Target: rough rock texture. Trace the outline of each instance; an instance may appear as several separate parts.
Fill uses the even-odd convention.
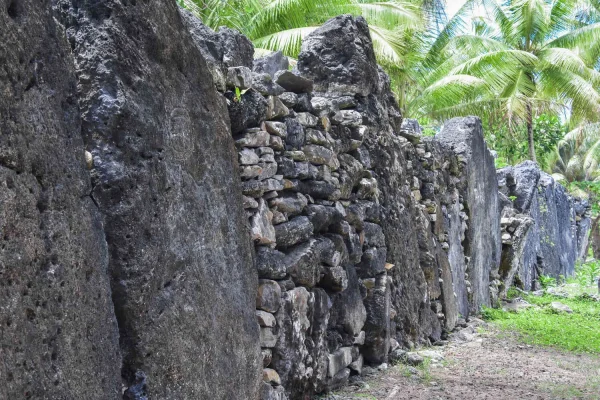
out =
[[[314,90],[318,92],[328,92],[340,95],[356,95],[366,96],[377,90],[378,80],[377,66],[373,47],[366,22],[361,16],[355,19],[349,15],[344,15],[332,19],[303,40],[301,53],[298,58],[297,68],[301,75],[312,80],[315,85]],[[353,43],[348,43],[348,38],[353,38]],[[341,64],[340,60],[345,60]]]
[[[225,100],[214,91],[209,69],[183,22],[175,2],[123,3],[115,0],[74,6],[68,1],[57,1],[57,8],[65,25],[77,67],[83,135],[87,149],[93,154],[92,195],[104,217],[105,233],[110,255],[109,265],[115,310],[119,326],[126,397],[135,398],[145,395],[151,398],[252,398],[258,390],[258,330],[254,313],[248,306],[255,296],[256,274],[252,267],[250,243],[246,234],[239,179],[234,169],[236,152],[230,134]]]
[[[1,399],[50,399],[67,398],[118,399],[121,390],[118,330],[113,308],[107,271],[109,255],[103,231],[102,218],[90,196],[92,187],[86,166],[77,99],[75,71],[64,29],[53,17],[48,1],[0,1],[0,215],[0,394]]]
[[[589,224],[586,204],[567,197],[563,188],[528,164],[496,173],[477,118],[452,119],[436,138],[424,138],[416,121],[403,121],[386,74],[377,66],[366,21],[346,15],[330,20],[305,39],[296,70],[287,71],[287,60],[277,53],[252,63],[252,44],[237,32],[224,28],[215,33],[170,1],[51,1],[9,0],[0,14],[0,90],[0,201],[0,282],[1,398],[196,399],[302,400],[343,385],[366,365],[378,365],[407,348],[443,340],[473,312],[494,302],[513,281],[529,288],[540,273],[568,274],[585,244]]]
[[[225,99],[215,91],[209,68],[184,24],[174,1],[127,2],[15,1],[3,2],[0,32],[2,39],[2,98],[0,102],[2,141],[2,232],[5,242],[2,255],[2,358],[0,394],[3,398],[100,398],[104,399],[255,398],[259,390],[259,331],[253,306],[256,293],[256,277],[242,204],[241,189]],[[221,35],[225,53],[219,61],[226,67],[243,62],[251,66],[252,45],[249,60],[227,56],[227,49],[249,41],[228,31]]]
[[[576,261],[584,258],[591,221],[589,217],[589,205],[584,201],[574,198],[568,194],[563,186],[559,184],[549,175],[539,170],[537,164],[528,161],[514,167],[508,167],[498,170],[499,191],[508,199],[502,211],[503,223],[503,270],[511,272],[504,277],[504,290],[514,283],[527,290],[536,288],[536,281],[540,275],[548,275],[558,279],[561,275],[566,277],[573,275]],[[525,233],[519,228],[523,223],[532,225]]]
[[[262,168],[260,159],[249,154],[268,145],[277,165],[277,173],[267,180],[259,174],[241,174],[249,201],[245,204],[250,222],[265,213],[264,202],[268,200],[275,236],[274,250],[257,241],[257,268],[261,279],[275,279],[281,288],[281,305],[275,313],[276,324],[262,327],[263,351],[272,356],[265,358],[264,366],[279,373],[280,384],[271,379],[262,396],[266,400],[281,395],[281,386],[290,399],[306,399],[313,394],[344,385],[350,374],[360,373],[363,363],[377,365],[388,361],[388,353],[400,343],[406,347],[439,341],[474,309],[490,303],[487,285],[499,262],[500,230],[494,162],[485,146],[478,119],[454,120],[461,128],[455,143],[447,139],[423,139],[415,121],[404,124],[390,87],[389,79],[376,64],[366,22],[342,15],[327,22],[304,40],[298,63],[298,74],[275,72],[289,91],[278,96],[262,94],[269,104],[276,104],[278,97],[287,107],[280,113],[266,112],[266,122],[246,126],[237,139],[242,170]],[[254,65],[260,71],[280,69],[277,54]],[[232,122],[246,105],[229,107]],[[265,326],[265,316],[261,313],[258,322]],[[471,284],[467,264],[476,281]],[[474,300],[472,287],[481,292]],[[350,46],[346,40],[350,35],[355,39]],[[261,225],[259,230],[267,232],[271,229]],[[306,93],[313,83],[315,91]]]
[[[445,145],[450,147],[458,154],[460,162],[464,164],[465,186],[460,191],[464,202],[467,206],[467,215],[469,219],[469,227],[466,233],[465,256],[469,258],[466,271],[472,286],[470,302],[472,311],[478,312],[482,305],[490,306],[490,282],[497,279],[501,255],[500,226],[498,193],[494,186],[497,182],[494,159],[483,138],[481,122],[478,118],[471,117],[460,119],[452,119],[445,124],[443,130],[435,137]]]

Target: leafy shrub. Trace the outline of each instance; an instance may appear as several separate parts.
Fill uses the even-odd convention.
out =
[[[576,278],[579,284],[583,287],[595,284],[596,280],[600,275],[600,260],[592,260],[584,263],[578,263],[576,266]]]
[[[557,283],[556,279],[553,277],[546,275],[540,275],[539,278],[540,285],[541,285],[543,289],[547,289],[551,287],[555,287]]]

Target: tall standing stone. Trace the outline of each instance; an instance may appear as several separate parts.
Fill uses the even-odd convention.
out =
[[[466,179],[466,184],[461,190],[464,201],[468,206],[467,212],[469,219],[466,235],[467,245],[465,255],[470,258],[467,267],[467,271],[472,287],[472,291],[470,301],[471,311],[477,313],[483,305],[490,306],[490,276],[498,273],[500,263],[501,251],[500,217],[495,164],[494,158],[488,148],[484,139],[481,121],[475,116],[465,118],[455,118],[447,122],[441,132],[437,135],[436,139],[453,150],[459,157],[463,164],[462,171]]]
[[[101,216],[90,195],[92,188],[86,162],[77,102],[77,79],[64,29],[55,19],[48,1],[28,0],[0,1],[0,144],[0,399],[121,399],[121,390],[119,338],[107,272],[109,257]]]
[[[67,0],[55,0],[57,15],[65,26],[77,68],[83,135],[87,149],[93,154],[92,196],[104,217],[104,228],[110,256],[109,267],[114,305],[119,327],[126,398],[209,398],[213,399],[256,398],[259,389],[260,369],[259,332],[254,309],[257,279],[242,204],[240,181],[225,99],[215,91],[209,67],[183,22],[175,1],[153,0],[142,2],[112,0],[75,3]]]

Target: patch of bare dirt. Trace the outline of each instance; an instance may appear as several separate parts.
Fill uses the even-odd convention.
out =
[[[402,365],[390,366],[387,370],[377,373],[342,390],[329,398],[337,400],[371,399],[378,400],[424,399],[429,400],[511,399],[520,400],[575,399],[596,400],[600,399],[600,356],[570,353],[551,348],[535,347],[519,343],[516,335],[496,331],[493,327],[488,326],[484,332],[476,335],[471,341],[459,344],[454,343],[440,349],[445,359],[441,362],[423,366],[416,369]]]

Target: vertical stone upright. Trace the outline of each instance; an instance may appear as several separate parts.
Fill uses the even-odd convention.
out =
[[[586,257],[587,237],[591,223],[589,216],[589,206],[586,201],[573,198],[560,183],[556,182],[550,175],[540,170],[537,164],[529,160],[513,167],[507,167],[497,171],[500,190],[506,198],[506,203],[502,211],[503,238],[503,270],[510,263],[510,274],[505,277],[505,290],[514,283],[526,290],[534,289],[541,274],[556,278],[572,276],[575,271],[575,265],[577,261]],[[522,233],[517,227],[520,221],[531,220],[529,229]]]
[[[478,312],[482,305],[490,306],[490,282],[495,280],[499,277],[498,272],[501,254],[500,217],[496,173],[494,159],[485,142],[480,119],[475,117],[453,119],[447,122],[442,130],[436,137],[438,141],[452,149],[457,153],[463,165],[466,181],[461,190],[461,194],[467,207],[467,212],[469,219],[465,245],[465,255],[468,259],[467,268],[468,280],[471,285],[470,304],[472,312]]]
[[[208,66],[183,23],[175,1],[123,1],[113,0],[80,2],[54,0],[57,16],[64,23],[77,68],[79,99],[85,145],[93,156],[91,195],[104,217],[104,228],[110,257],[109,264],[114,305],[119,327],[125,398],[196,399],[252,399],[257,396],[259,381],[259,334],[254,309],[257,280],[242,205],[241,189],[225,101],[216,91]]]
[[[112,304],[108,275],[108,252],[103,230],[102,218],[90,195],[92,188],[86,163],[77,99],[77,81],[70,50],[63,27],[55,21],[49,1],[27,0],[1,0],[0,5],[0,364],[0,399],[121,399],[120,356],[117,325]]]

